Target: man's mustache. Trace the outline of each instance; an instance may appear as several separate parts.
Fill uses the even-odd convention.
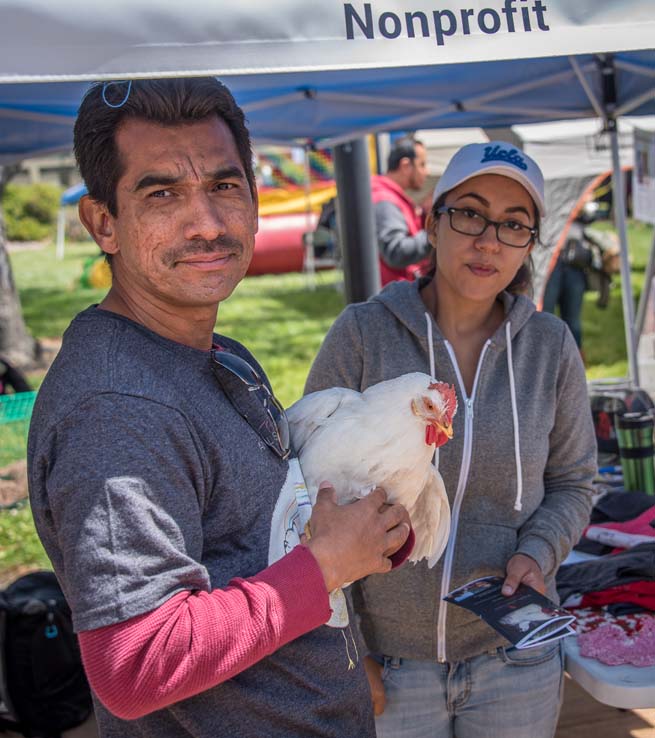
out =
[[[186,244],[175,247],[166,254],[163,260],[166,266],[172,267],[176,262],[192,256],[222,252],[228,252],[235,253],[240,256],[244,250],[244,246],[241,240],[225,235],[212,240],[195,240]]]

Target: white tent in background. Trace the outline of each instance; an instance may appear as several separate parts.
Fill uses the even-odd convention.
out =
[[[548,216],[542,227],[542,241],[544,248],[535,250],[533,258],[535,267],[535,300],[541,302],[546,281],[566,237],[571,220],[571,211],[599,175],[611,174],[613,167],[611,141],[607,133],[603,133],[601,121],[591,119],[574,121],[561,121],[549,123],[513,126],[513,130],[522,142],[523,149],[538,161],[545,175]],[[619,120],[616,140],[620,162],[623,168],[632,168],[634,160],[633,129],[637,127],[655,130],[655,116],[626,117]],[[634,343],[638,343],[639,325],[637,320]]]

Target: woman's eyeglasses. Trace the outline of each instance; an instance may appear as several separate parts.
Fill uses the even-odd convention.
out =
[[[481,236],[490,225],[495,227],[497,241],[514,248],[526,248],[538,235],[538,229],[524,225],[512,220],[500,222],[494,221],[469,208],[457,208],[446,206],[442,206],[435,211],[439,214],[448,214],[451,228],[455,231],[464,235]]]
[[[280,458],[287,459],[290,454],[290,437],[288,420],[282,406],[252,366],[241,357],[223,350],[213,349],[211,353],[213,371],[224,392],[237,411],[258,433],[262,439]],[[231,392],[218,370],[217,366],[226,370],[245,384],[249,392],[256,393],[266,413],[264,424],[255,421],[248,409],[235,393]]]

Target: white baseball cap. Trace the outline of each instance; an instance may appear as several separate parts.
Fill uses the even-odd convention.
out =
[[[433,197],[433,203],[442,195],[469,179],[482,174],[497,174],[511,178],[518,182],[528,191],[535,203],[541,216],[545,216],[544,180],[542,172],[534,160],[522,151],[506,142],[500,141],[491,141],[487,143],[476,143],[463,146],[451,159],[436,186]]]

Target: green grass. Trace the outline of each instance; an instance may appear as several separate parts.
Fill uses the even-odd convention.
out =
[[[230,299],[220,306],[217,325],[218,330],[244,343],[260,361],[269,376],[276,393],[283,405],[288,406],[301,396],[309,368],[329,327],[343,307],[344,301],[339,288],[340,274],[333,272],[318,275],[316,289],[309,289],[307,277],[299,274],[255,277],[244,280]]]
[[[627,376],[628,370],[620,280],[620,275],[614,276],[609,305],[606,309],[601,309],[596,306],[596,293],[586,292],[583,312],[583,346],[589,379]],[[632,284],[635,312],[643,289],[645,273],[653,237],[652,227],[636,222],[631,222],[628,229],[629,249],[632,277]],[[609,224],[594,224],[598,228],[610,229]]]
[[[24,571],[35,569],[52,569],[51,565],[36,533],[29,505],[25,502],[11,509],[0,511],[0,583],[7,583]]]
[[[49,246],[39,250],[21,250],[11,253],[11,261],[15,280],[19,291],[25,322],[32,335],[38,338],[48,338],[61,336],[73,317],[90,304],[100,302],[106,291],[80,287],[80,278],[85,260],[98,253],[98,247],[89,242],[79,244],[67,244],[63,261],[56,259],[54,246]]]
[[[316,277],[316,289],[311,290],[306,276],[296,274],[245,278],[232,297],[219,308],[217,329],[243,342],[256,356],[267,372],[281,402],[287,406],[300,397],[310,365],[328,328],[343,307],[343,296],[339,290],[340,274],[326,271]],[[67,245],[64,261],[57,261],[52,245],[38,251],[13,252],[11,259],[27,326],[34,336],[41,338],[59,338],[75,314],[90,304],[99,302],[105,294],[103,290],[82,288],[79,283],[84,261],[98,252],[95,244],[87,243]],[[608,309],[601,310],[595,306],[595,294],[587,293],[583,313],[583,340],[589,379],[627,375],[627,367],[620,287],[617,274]],[[48,567],[48,562],[36,536],[28,506],[22,506],[12,510],[0,511],[0,576],[27,568]],[[635,300],[639,299],[652,238],[652,228],[631,222],[629,229],[630,250]],[[30,378],[37,387],[41,377],[36,374]]]

